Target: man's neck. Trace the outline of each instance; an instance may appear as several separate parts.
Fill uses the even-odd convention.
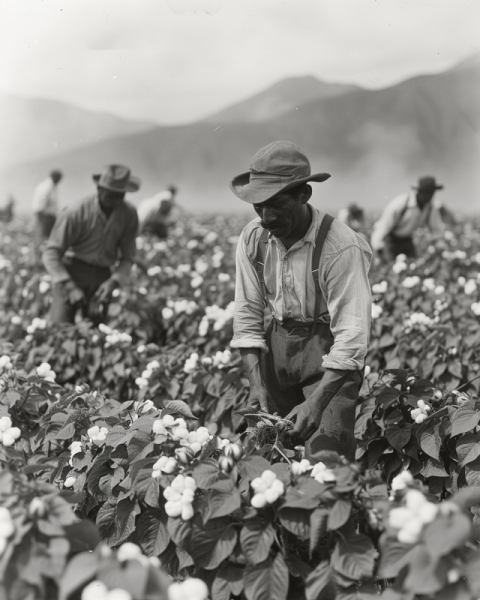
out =
[[[287,250],[304,237],[308,231],[312,222],[313,214],[311,207],[306,203],[304,217],[295,228],[288,237],[284,238],[280,238]]]

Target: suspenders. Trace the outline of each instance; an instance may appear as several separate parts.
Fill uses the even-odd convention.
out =
[[[323,218],[317,235],[314,252],[312,258],[312,274],[315,285],[315,302],[312,333],[312,337],[315,332],[316,326],[320,316],[329,315],[326,301],[320,287],[319,276],[319,271],[320,259],[326,237],[334,218],[326,213]],[[268,230],[264,229],[263,230],[257,244],[257,252],[255,260],[255,267],[260,284],[265,285],[264,276],[264,271],[266,252],[269,234]]]

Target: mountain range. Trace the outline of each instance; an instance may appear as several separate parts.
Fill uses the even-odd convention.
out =
[[[31,147],[25,142],[25,161],[13,160],[0,172],[1,193],[11,192],[17,197],[19,208],[28,209],[34,185],[43,178],[54,165],[66,173],[59,192],[66,203],[93,191],[91,175],[107,163],[118,162],[129,165],[143,182],[141,191],[131,197],[133,202],[149,196],[171,183],[179,186],[179,201],[190,210],[244,210],[249,208],[229,192],[228,182],[234,175],[248,170],[251,158],[258,149],[276,139],[285,139],[296,143],[309,157],[314,171],[327,171],[333,176],[323,185],[315,184],[313,205],[332,211],[354,201],[370,209],[379,209],[389,198],[408,189],[421,175],[430,174],[446,185],[440,196],[453,209],[477,212],[480,208],[480,60],[478,55],[440,74],[419,76],[384,89],[368,90],[351,85],[329,84],[312,77],[288,78],[250,98],[196,123],[167,127],[119,120],[118,128],[105,126],[101,139],[89,139],[82,133],[82,145],[67,145],[69,121],[60,120],[57,113],[55,135],[65,143],[65,149],[55,155],[28,157]],[[91,135],[96,131],[84,125]]]

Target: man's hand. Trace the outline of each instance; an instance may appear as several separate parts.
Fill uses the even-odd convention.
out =
[[[109,300],[111,296],[114,289],[118,287],[118,282],[115,278],[111,277],[100,285],[95,295],[95,299],[100,303],[102,303]]]
[[[257,386],[251,389],[248,399],[248,403],[253,406],[259,406],[260,410],[267,413],[269,412],[268,399],[268,394],[266,389],[262,386]]]
[[[321,420],[322,412],[319,402],[314,402],[307,400],[297,406],[284,418],[296,422],[291,433],[296,434],[304,440],[308,439],[318,428]]]

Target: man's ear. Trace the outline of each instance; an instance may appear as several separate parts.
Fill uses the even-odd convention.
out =
[[[301,200],[302,204],[306,204],[308,202],[312,195],[312,188],[309,184],[305,184],[302,189]]]

